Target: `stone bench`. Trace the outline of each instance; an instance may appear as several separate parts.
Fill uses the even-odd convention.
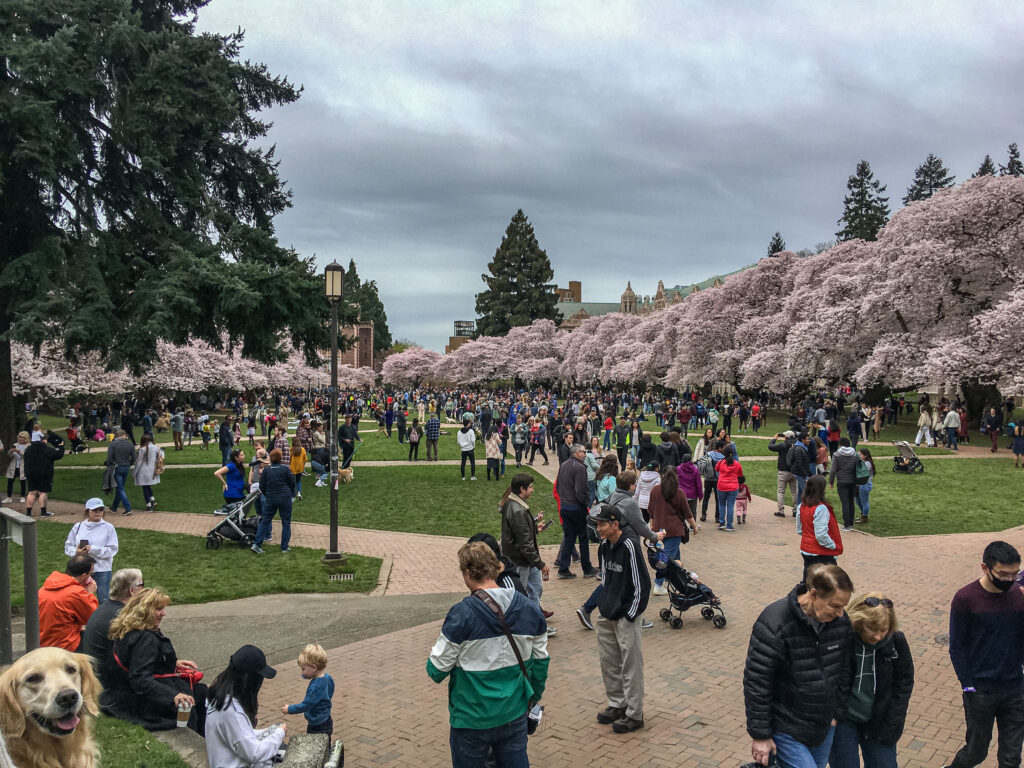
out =
[[[284,768],[322,768],[329,755],[331,744],[331,738],[325,734],[294,734],[289,737],[285,760],[280,765]],[[172,730],[152,732],[153,737],[171,747],[192,768],[209,768],[205,739],[188,728],[176,728]]]

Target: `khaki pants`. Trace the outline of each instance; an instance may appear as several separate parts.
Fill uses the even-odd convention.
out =
[[[625,618],[611,621],[598,615],[595,625],[598,643],[599,661],[609,706],[626,709],[626,716],[633,719],[643,719],[644,675],[641,635],[642,615],[632,622]]]
[[[778,512],[785,514],[785,494],[787,486],[789,486],[794,506],[794,512],[796,512],[796,503],[798,488],[796,477],[791,472],[785,471],[778,471],[777,496]]]

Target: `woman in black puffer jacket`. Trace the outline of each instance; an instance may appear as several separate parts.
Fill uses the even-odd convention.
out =
[[[806,582],[795,587],[788,596],[766,607],[757,620],[751,634],[743,680],[747,730],[753,740],[752,755],[756,762],[767,766],[771,752],[776,752],[780,763],[795,768],[810,766],[825,768],[830,752],[837,718],[846,712],[851,676],[851,624],[844,611],[854,589],[849,576],[837,565],[816,564],[808,568]]]
[[[902,632],[897,631],[897,620],[892,602],[881,593],[873,592],[858,598],[850,605],[849,616],[854,632],[852,651],[852,682],[846,712],[838,718],[829,761],[832,768],[860,768],[860,751],[863,755],[864,768],[894,768],[897,764],[896,745],[903,732],[909,702],[914,684],[914,665],[907,640]]]

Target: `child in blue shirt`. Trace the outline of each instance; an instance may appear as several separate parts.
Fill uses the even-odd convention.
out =
[[[325,650],[315,642],[304,647],[298,658],[302,678],[310,680],[304,700],[299,704],[287,705],[281,709],[283,714],[292,714],[303,713],[307,721],[307,733],[316,733],[333,734],[333,722],[331,714],[331,701],[334,691],[334,682],[331,676],[325,672],[327,657]]]

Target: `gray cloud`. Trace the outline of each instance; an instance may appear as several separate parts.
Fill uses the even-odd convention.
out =
[[[515,209],[523,207],[553,263],[558,283],[581,279],[586,300],[616,300],[628,278],[640,293],[653,293],[657,280],[686,284],[754,262],[777,229],[795,250],[833,237],[847,178],[860,158],[868,159],[897,206],[915,169],[929,151],[939,154],[960,180],[972,174],[986,152],[1000,162],[1010,141],[1023,141],[1014,85],[1024,62],[1021,48],[996,41],[1021,39],[1024,5],[999,3],[602,3],[341,3],[316,1],[216,0],[200,14],[202,29],[247,31],[245,54],[306,87],[302,100],[271,115],[283,173],[294,192],[294,207],[277,221],[281,240],[325,262],[355,258],[362,276],[378,281],[393,333],[441,350],[454,319],[470,319],[485,269]]]

